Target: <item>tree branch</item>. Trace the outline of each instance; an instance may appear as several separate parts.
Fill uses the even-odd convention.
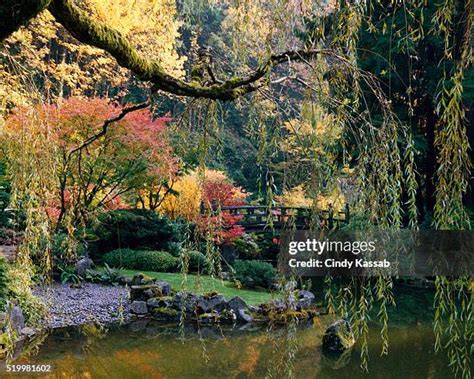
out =
[[[104,121],[104,123],[102,126],[102,130],[98,133],[90,137],[86,140],[79,146],[70,151],[68,155],[68,159],[76,152],[81,150],[85,148],[94,142],[94,141],[103,136],[107,133],[108,126],[113,123],[119,121],[125,117],[129,113],[138,110],[146,108],[150,105],[150,100],[142,103],[135,105],[123,108],[120,114]]]
[[[308,59],[318,54],[324,53],[324,50],[291,51],[276,55],[272,55],[265,64],[260,65],[250,76],[227,80],[222,83],[215,83],[209,86],[204,86],[194,83],[189,83],[174,77],[165,72],[157,61],[147,59],[142,56],[121,33],[103,23],[92,19],[88,14],[77,7],[72,0],[52,0],[49,9],[56,19],[60,23],[76,38],[81,42],[105,50],[115,58],[120,66],[130,69],[142,80],[152,82],[155,89],[181,96],[186,96],[226,101],[235,99],[247,93],[253,92],[264,84],[257,82],[268,74],[274,66],[292,60]]]
[[[111,54],[120,66],[129,69],[143,81],[149,81],[153,83],[154,89],[181,96],[227,101],[232,100],[257,90],[263,86],[269,84],[269,80],[262,81],[271,71],[274,66],[291,61],[303,61],[320,54],[330,55],[330,51],[317,49],[285,52],[281,54],[272,55],[252,73],[245,77],[240,77],[227,80],[221,83],[216,82],[208,86],[192,83],[176,78],[165,72],[158,62],[142,56],[128,40],[119,32],[99,21],[95,20],[87,13],[74,4],[74,0],[6,0],[6,4],[0,6],[0,19],[7,19],[0,26],[0,41],[5,38],[41,11],[47,7],[57,21],[61,24],[77,39],[81,42],[104,50]],[[7,17],[11,14],[15,17]]]

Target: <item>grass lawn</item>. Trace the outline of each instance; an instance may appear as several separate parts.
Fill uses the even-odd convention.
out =
[[[125,270],[121,270],[123,276],[132,277],[140,273],[155,279],[167,281],[172,287],[176,291],[183,289],[187,291],[200,294],[208,292],[216,292],[222,294],[228,299],[238,295],[240,297],[249,304],[260,304],[278,296],[278,294],[273,294],[266,291],[262,291],[243,289],[239,289],[233,286],[231,282],[224,281],[219,279],[215,279],[208,276],[199,276],[191,274],[187,274],[187,280],[183,288],[182,285],[182,275],[179,273],[168,273],[154,272],[135,270]]]

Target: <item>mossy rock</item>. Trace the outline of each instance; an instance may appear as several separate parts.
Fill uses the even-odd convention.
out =
[[[329,326],[326,331],[323,337],[323,352],[330,354],[340,354],[346,350],[351,348],[355,343],[355,339],[350,326],[346,320],[338,320]]]
[[[202,297],[206,299],[208,299],[219,295],[219,293],[214,291],[210,292],[208,292],[203,294]]]
[[[315,312],[312,310],[287,310],[283,312],[274,312],[270,311],[267,316],[269,320],[279,323],[283,323],[285,324],[293,320],[302,320],[307,319],[314,316]]]
[[[154,318],[160,319],[171,320],[179,319],[179,312],[172,308],[160,307],[161,308],[156,308],[152,310],[152,314]]]

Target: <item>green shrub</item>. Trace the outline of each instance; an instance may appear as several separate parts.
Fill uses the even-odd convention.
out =
[[[135,250],[128,249],[117,249],[104,254],[103,261],[111,267],[119,268],[165,272],[173,272],[177,270],[179,262],[179,259],[174,257],[167,252],[161,251]]]
[[[255,260],[238,260],[234,262],[233,267],[235,271],[235,278],[242,283],[245,287],[252,288],[258,287],[271,288],[274,282],[275,276],[275,270],[273,266],[268,263]]]
[[[258,238],[255,234],[249,234],[245,233],[239,238],[234,240],[232,243],[236,251],[238,258],[243,259],[254,259],[260,256],[261,250],[257,242]]]
[[[87,270],[85,278],[88,281],[95,283],[99,283],[111,285],[117,285],[122,275],[121,270],[115,268],[111,268],[106,262],[103,270],[95,269],[91,269]]]
[[[60,279],[62,284],[70,283],[74,285],[77,285],[81,283],[82,279],[80,276],[75,273],[75,271],[74,267],[67,267],[63,269],[61,269],[61,274]]]
[[[169,241],[163,246],[163,250],[167,251],[168,252],[173,256],[176,257],[180,257],[180,256],[183,251],[182,244],[181,242]]]
[[[91,255],[93,259],[100,260],[102,253],[119,248],[160,250],[176,249],[178,247],[171,242],[179,243],[183,241],[185,233],[189,226],[187,222],[180,220],[172,220],[166,217],[158,215],[156,212],[143,209],[137,209],[127,210],[121,209],[104,213],[99,215],[97,223],[93,226],[89,227],[87,232],[90,242],[89,246]]]
[[[0,310],[1,312],[4,308],[7,300],[9,285],[8,287],[8,267],[6,261],[3,257],[0,257]]]

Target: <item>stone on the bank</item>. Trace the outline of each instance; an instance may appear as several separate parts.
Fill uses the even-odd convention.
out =
[[[88,257],[83,257],[76,263],[75,268],[75,273],[79,276],[84,277],[87,271],[91,269],[94,265],[93,261]]]
[[[149,284],[145,285],[132,285],[130,288],[130,297],[131,301],[137,300],[146,301],[150,298],[156,297],[157,296],[161,296],[161,293],[159,287],[153,284]]]
[[[146,275],[141,274],[137,274],[139,275],[136,275],[132,278],[131,285],[146,285],[153,284],[153,279],[145,276]]]
[[[180,312],[174,309],[165,307],[162,307],[158,308],[154,308],[152,311],[153,317],[158,320],[168,321],[175,320],[179,320],[180,318]]]
[[[187,313],[194,313],[195,309],[196,303],[199,298],[197,295],[191,293],[183,292],[178,292],[175,296],[173,300],[172,307],[176,310],[181,310],[183,307],[185,311]]]
[[[170,296],[171,294],[171,286],[168,282],[159,280],[158,279],[155,283],[160,289],[162,296]]]
[[[355,343],[355,339],[350,326],[346,320],[338,320],[329,326],[326,331],[323,337],[323,350],[328,353],[333,354],[339,354],[352,347]]]
[[[205,313],[211,311],[211,307],[208,301],[205,297],[201,296],[197,296],[197,297],[195,300],[195,309],[198,314]]]
[[[227,306],[230,310],[231,308],[237,315],[238,310],[243,309],[248,309],[248,307],[244,300],[237,296],[234,297],[228,301]]]
[[[253,317],[250,314],[247,309],[239,309],[236,314],[237,320],[238,321],[242,322],[249,323],[253,321]]]
[[[23,313],[20,307],[16,306],[11,309],[11,310],[9,314],[9,319],[10,325],[12,328],[16,333],[20,333],[21,331],[25,326],[25,321]]]
[[[227,302],[227,305],[228,309],[232,310],[236,317],[237,321],[242,322],[247,322],[245,323],[252,322],[254,318],[250,315],[248,306],[245,302],[244,300],[237,296],[234,297]]]
[[[147,303],[144,301],[133,301],[131,304],[131,309],[132,313],[134,313],[138,315],[143,315],[148,313]]]
[[[157,298],[152,298],[148,300],[147,301],[147,305],[150,309],[167,307],[171,307],[172,303],[172,299],[171,298],[155,297]]]
[[[24,327],[21,331],[21,335],[25,336],[25,337],[29,338],[33,337],[36,333],[35,329],[34,329],[30,327]]]
[[[228,305],[226,300],[224,296],[222,295],[217,294],[212,296],[207,300],[209,305],[212,311],[213,310],[218,312],[222,312],[225,308],[226,309]]]
[[[308,308],[312,305],[315,300],[315,296],[312,292],[304,290],[299,290],[298,293],[297,307],[301,309],[306,309]]]

